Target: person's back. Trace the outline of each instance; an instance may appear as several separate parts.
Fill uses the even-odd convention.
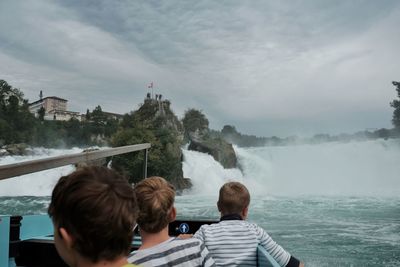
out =
[[[272,239],[267,232],[256,224],[245,221],[247,217],[250,200],[250,195],[247,189],[243,184],[236,182],[229,182],[221,187],[217,205],[221,215],[221,219],[219,223],[208,225],[203,225],[193,236],[202,241],[205,245],[218,266],[257,266],[257,248],[260,244],[281,266],[302,266],[302,264],[275,242]]]
[[[140,232],[142,239],[142,244],[139,250],[133,252],[127,261],[143,266],[214,266],[214,262],[204,244],[196,239],[182,239],[168,236],[168,224],[176,219],[176,211],[174,204],[175,192],[173,186],[164,179],[160,177],[149,177],[136,184],[135,188],[139,209],[138,223]]]
[[[71,267],[85,266],[90,267],[122,267],[135,266],[127,262],[127,256],[131,248],[134,227],[136,223],[137,209],[135,194],[132,187],[125,178],[113,171],[103,167],[85,167],[74,172],[67,176],[61,177],[53,190],[48,212],[53,221],[55,246],[62,259]]]
[[[132,262],[140,266],[209,266],[213,266],[213,263],[207,250],[200,240],[194,239],[181,239],[177,237],[172,237],[164,241],[151,247],[134,251],[129,258],[128,261]]]
[[[194,237],[203,241],[218,266],[256,266],[257,258],[257,248],[259,244],[268,249],[266,249],[281,266],[285,266],[289,262],[290,255],[272,240],[272,238],[261,228],[255,224],[240,219],[234,220],[226,220],[222,219],[219,223],[208,225],[204,225],[195,233]]]

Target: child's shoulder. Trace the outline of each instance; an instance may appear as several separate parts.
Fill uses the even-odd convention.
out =
[[[225,229],[238,228],[236,227],[243,228],[256,229],[260,228],[256,223],[250,222],[246,220],[224,220],[226,221],[221,221],[217,223],[206,225],[202,225],[200,229],[207,230]]]
[[[198,239],[194,238],[182,238],[178,236],[179,237],[174,237],[171,241],[171,243],[174,243],[176,245],[185,245],[189,244],[194,246],[197,245],[201,246],[201,242]]]

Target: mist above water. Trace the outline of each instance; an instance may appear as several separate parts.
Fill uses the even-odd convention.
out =
[[[220,187],[227,181],[232,180],[241,181],[250,189],[252,194],[261,195],[282,195],[361,196],[400,196],[400,140],[376,140],[372,141],[341,143],[326,143],[314,145],[281,146],[269,147],[247,148],[235,148],[242,171],[238,169],[225,169],[209,155],[183,149],[184,158],[183,167],[184,176],[192,179],[193,187],[187,194],[204,195],[217,195]],[[65,166],[59,168],[35,173],[0,181],[0,196],[49,196],[56,182],[60,176],[68,174],[74,170],[74,166]],[[35,156],[4,157],[0,158],[0,165],[40,158],[82,152],[78,147],[70,150],[46,149],[35,149]]]
[[[375,140],[371,141],[342,143],[336,142],[311,145],[282,146],[250,148],[235,148],[239,163],[243,172],[236,169],[224,170],[220,164],[214,161],[212,157],[201,153],[184,150],[184,158],[183,169],[185,177],[190,177],[194,185],[192,194],[203,194],[216,195],[220,186],[227,180],[237,180],[246,184],[253,194],[264,195],[323,195],[334,196],[338,195],[355,196],[398,196],[400,192],[400,166],[399,162],[400,156],[400,140]]]

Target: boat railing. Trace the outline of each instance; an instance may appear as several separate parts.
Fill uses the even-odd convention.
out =
[[[124,154],[132,152],[144,150],[145,156],[144,155],[143,177],[147,177],[147,164],[148,150],[151,146],[150,142],[141,144],[131,145],[97,150],[71,154],[51,157],[41,159],[33,160],[10,164],[0,166],[0,180],[8,179],[13,177],[36,172],[49,169],[55,168],[67,165],[74,164],[96,160],[117,155]]]
[[[257,266],[270,267],[280,267],[280,266],[276,260],[267,252],[265,248],[260,245],[257,248]]]
[[[89,163],[96,160],[137,151],[144,151],[143,176],[145,179],[147,176],[147,168],[148,150],[152,145],[149,143],[140,144],[94,150],[89,150],[78,153],[51,157],[41,159],[25,161],[6,165],[0,165],[0,180],[8,179],[14,177],[73,164],[84,163]],[[21,216],[0,215],[0,266],[8,266],[12,267],[16,266],[14,258],[19,252],[19,248],[20,241],[31,237],[47,235],[51,234],[53,230],[50,218],[46,214],[36,215],[30,215],[24,216],[22,225],[20,222]]]

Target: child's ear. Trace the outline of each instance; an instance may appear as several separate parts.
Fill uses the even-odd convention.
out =
[[[59,227],[58,230],[60,236],[62,240],[64,240],[65,243],[68,248],[71,248],[73,246],[73,242],[74,242],[73,238],[68,232],[65,228],[61,227]]]
[[[218,200],[217,205],[218,211],[221,212],[220,203]]]
[[[172,222],[176,220],[176,213],[177,215],[176,209],[174,206],[171,210],[170,215],[170,222]]]
[[[243,220],[245,220],[247,218],[248,214],[248,209],[249,211],[248,207],[249,206],[245,207],[242,211],[242,214],[241,215]]]

